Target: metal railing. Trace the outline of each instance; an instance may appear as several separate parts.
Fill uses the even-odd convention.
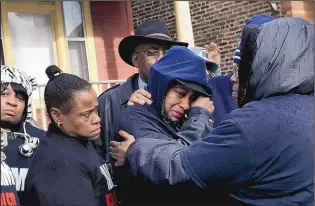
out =
[[[33,106],[32,104],[33,110],[33,117],[34,119],[42,129],[47,130],[47,127],[49,123],[49,119],[47,116],[45,107],[44,96],[44,91],[46,84],[39,84],[38,89],[34,91],[33,96]],[[124,83],[127,80],[108,80],[104,81],[91,81],[90,83],[96,92],[98,96],[103,92],[112,87],[118,84]]]

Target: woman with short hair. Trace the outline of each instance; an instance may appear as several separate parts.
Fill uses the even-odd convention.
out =
[[[115,203],[114,188],[110,174],[104,161],[96,152],[90,144],[90,140],[94,140],[98,138],[100,133],[100,119],[98,115],[98,106],[97,95],[90,83],[74,75],[63,73],[57,66],[51,66],[46,69],[46,73],[49,79],[45,89],[44,96],[47,112],[51,121],[45,138],[39,147],[33,161],[26,180],[26,190],[28,197],[27,205],[112,205]]]

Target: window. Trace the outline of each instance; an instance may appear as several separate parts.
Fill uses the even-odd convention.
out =
[[[84,25],[82,15],[81,3],[78,1],[62,1],[63,8],[65,28],[67,41],[68,45],[69,55],[70,69],[71,73],[80,77],[88,81],[89,81],[89,73],[87,59],[85,40],[84,31]]]

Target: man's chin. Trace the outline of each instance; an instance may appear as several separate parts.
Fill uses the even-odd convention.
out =
[[[95,140],[99,138],[101,136],[99,135],[95,136],[92,136],[87,139],[89,140]]]
[[[0,120],[0,127],[3,128],[8,128],[6,129],[11,128],[17,126],[19,123],[19,121],[10,120],[4,119],[6,120]]]

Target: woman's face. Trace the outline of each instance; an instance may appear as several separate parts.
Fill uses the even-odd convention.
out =
[[[181,84],[176,84],[168,90],[165,97],[164,104],[165,111],[171,121],[179,121],[191,108],[192,99],[194,92],[183,85]]]
[[[93,140],[98,138],[101,132],[100,127],[100,118],[98,115],[98,106],[97,95],[93,88],[89,88],[91,89],[75,92],[72,97],[73,103],[71,110],[68,114],[64,114],[60,111],[60,129],[68,135],[74,137],[83,137],[89,140]]]
[[[24,111],[25,107],[25,103],[26,99],[20,94],[15,93],[15,92],[12,88],[10,83],[5,89],[1,88],[1,121],[9,122],[12,124],[16,124],[20,121]]]

